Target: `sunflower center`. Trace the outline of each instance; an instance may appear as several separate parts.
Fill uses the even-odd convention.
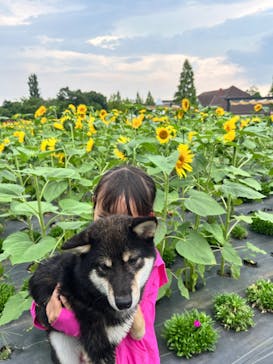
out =
[[[168,133],[166,130],[161,130],[159,134],[160,138],[163,139],[167,139],[169,134]]]

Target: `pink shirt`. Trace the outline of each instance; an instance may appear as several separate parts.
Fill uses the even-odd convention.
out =
[[[156,259],[150,276],[146,284],[140,304],[145,321],[145,325],[146,331],[144,337],[140,340],[135,340],[128,334],[119,345],[116,349],[116,364],[160,364],[160,359],[157,341],[154,327],[155,317],[155,306],[159,288],[168,282],[168,280],[165,268],[165,264],[157,250]],[[53,328],[70,336],[80,336],[80,330],[79,325],[73,312],[65,308],[63,308],[59,316],[55,322],[51,324]],[[31,313],[35,327],[44,330],[46,329],[36,320],[35,306],[35,302],[33,302],[31,308]]]

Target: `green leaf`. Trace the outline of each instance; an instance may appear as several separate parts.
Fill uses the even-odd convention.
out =
[[[244,222],[248,224],[251,224],[253,219],[253,217],[245,215],[241,215],[237,216],[235,214],[234,219],[237,221]]]
[[[85,225],[86,225],[86,221],[66,221],[62,222],[57,222],[56,225],[60,227],[65,231],[66,230],[77,230]]]
[[[224,259],[226,261],[230,263],[235,265],[240,266],[242,265],[242,261],[238,253],[237,252],[230,243],[226,242],[226,244],[221,248],[221,252]]]
[[[182,277],[179,277],[177,281],[178,288],[180,292],[181,296],[185,297],[187,299],[191,298],[190,297],[189,295],[189,291],[184,284]]]
[[[246,243],[247,248],[253,252],[259,254],[257,253],[262,254],[266,254],[268,253],[264,250],[259,248],[253,244],[249,242]]]
[[[224,237],[223,231],[220,225],[216,223],[208,224],[209,223],[204,223],[204,228],[207,232],[211,233],[214,238],[222,245],[224,245],[226,241],[226,240]]]
[[[273,223],[273,214],[268,213],[261,211],[259,211],[255,213],[255,217],[257,217],[261,219],[261,220],[268,221],[272,223]]]
[[[54,200],[60,196],[67,188],[68,186],[68,182],[66,181],[51,181],[46,185],[43,196],[44,198],[47,202],[50,202]]]
[[[64,199],[59,201],[59,204],[62,210],[61,214],[74,216],[76,215],[80,216],[84,215],[88,215],[91,217],[92,210],[92,206],[91,203],[81,202],[71,199]]]
[[[170,269],[168,267],[166,270],[168,278],[168,282],[163,286],[162,285],[159,289],[157,300],[158,301],[165,296],[169,294],[167,293],[171,290],[170,289],[172,282],[173,276]]]
[[[185,240],[180,240],[176,245],[176,249],[179,255],[190,261],[194,263],[205,265],[212,265],[216,264],[216,260],[209,244],[206,239],[196,232],[192,231]]]
[[[189,198],[186,198],[184,203],[186,208],[192,212],[198,215],[203,216],[211,216],[224,214],[225,212],[224,208],[209,195],[206,193],[201,191],[191,190],[189,192]]]
[[[27,202],[13,202],[10,207],[11,212],[15,215],[30,216],[39,216],[39,211],[38,202],[36,201],[31,201]],[[41,210],[42,214],[43,214],[47,212],[51,212],[53,213],[57,212],[58,208],[52,204],[47,202],[41,202]]]
[[[247,178],[243,179],[239,179],[239,180],[241,183],[246,185],[254,189],[255,190],[260,191],[261,189],[261,185],[258,181],[253,178]]]
[[[166,234],[167,234],[167,226],[165,221],[159,220],[158,223],[158,225],[155,233],[154,240],[155,245],[157,245],[164,239]]]
[[[154,211],[160,213],[163,211],[164,207],[164,191],[157,189],[155,201],[153,207]]]
[[[69,168],[64,168],[44,167],[37,167],[32,169],[30,168],[26,168],[21,171],[21,172],[26,174],[29,175],[41,176],[47,179],[62,179],[66,178],[75,179],[79,179],[81,178],[79,174],[76,170]]]
[[[38,243],[34,244],[29,237],[27,233],[23,232],[17,232],[8,236],[3,242],[3,247],[4,253],[8,255],[12,264],[16,264],[35,261],[38,261],[45,257],[47,253],[48,253],[54,249],[57,243],[55,238],[48,236],[40,240]]]
[[[178,151],[176,151],[167,157],[162,156],[158,155],[151,155],[147,156],[148,159],[158,167],[160,171],[167,174],[168,175],[170,175],[174,168],[177,160],[178,158]]]
[[[222,184],[219,188],[226,196],[230,195],[235,198],[240,197],[242,197],[250,199],[261,199],[265,197],[265,196],[253,189],[242,184],[225,180],[223,186]]]
[[[27,297],[28,293],[29,292],[23,291],[21,291],[16,294],[10,297],[6,303],[0,319],[0,326],[4,325],[12,321],[17,319],[21,316],[24,311],[29,310],[31,303],[32,299],[31,297]]]

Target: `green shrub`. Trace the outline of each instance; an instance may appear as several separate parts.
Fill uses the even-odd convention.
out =
[[[253,321],[254,313],[252,308],[247,305],[247,301],[236,293],[231,293],[229,294],[220,294],[215,296],[213,304],[214,308],[215,315],[215,319],[221,323],[227,330],[231,329],[237,332],[242,331],[247,331],[249,327],[255,326]]]
[[[0,358],[1,362],[3,360],[11,359],[10,358],[12,352],[11,348],[7,346],[4,346],[0,348]]]
[[[249,286],[246,290],[246,294],[248,302],[252,304],[252,307],[256,307],[258,309],[263,312],[273,312],[273,283],[269,280],[261,279]]]
[[[174,247],[168,246],[166,246],[163,253],[163,257],[162,257],[165,263],[168,268],[172,266],[174,264],[177,254]]]
[[[11,296],[15,293],[15,289],[14,286],[10,285],[6,283],[2,283],[1,285],[0,283],[0,317],[1,315],[5,305],[9,298]]]
[[[163,337],[165,338],[168,349],[174,351],[177,356],[189,358],[195,354],[199,354],[206,351],[214,351],[217,340],[218,342],[219,334],[213,327],[213,321],[211,317],[205,313],[195,309],[190,311],[186,311],[182,314],[175,314],[168,320],[164,322]]]
[[[232,230],[231,232],[231,236],[236,239],[240,239],[239,240],[246,238],[248,236],[248,232],[246,228],[241,225],[237,224]]]
[[[271,236],[273,236],[273,223],[269,221],[263,220],[257,217],[256,217],[254,218],[253,218],[252,222],[250,225],[250,229],[255,232],[266,235]]]

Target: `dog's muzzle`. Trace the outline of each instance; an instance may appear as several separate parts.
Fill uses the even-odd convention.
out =
[[[124,295],[122,296],[116,296],[115,299],[115,303],[118,309],[121,310],[127,309],[131,307],[132,303],[132,299],[131,295]]]

